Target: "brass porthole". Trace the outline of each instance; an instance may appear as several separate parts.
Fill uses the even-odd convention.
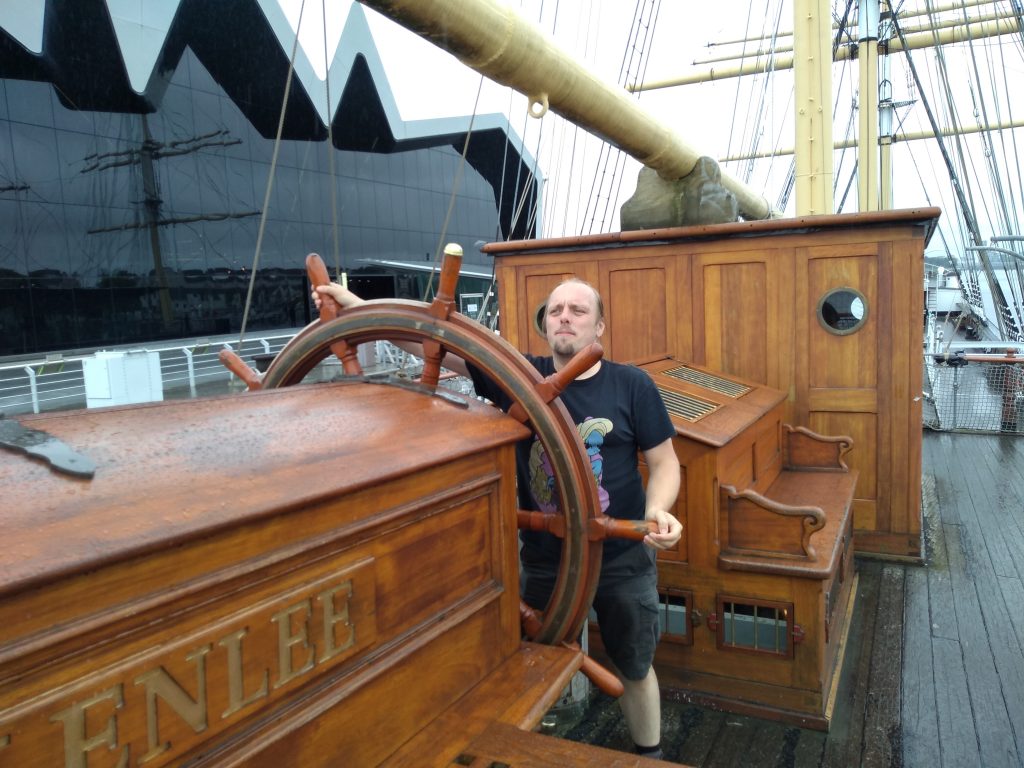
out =
[[[819,323],[824,330],[835,335],[848,335],[856,332],[864,325],[868,316],[868,302],[861,292],[851,287],[841,287],[830,290],[822,296],[817,305],[817,318]]]

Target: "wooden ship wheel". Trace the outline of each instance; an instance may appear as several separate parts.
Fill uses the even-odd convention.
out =
[[[547,644],[571,643],[580,636],[599,578],[603,538],[612,535],[640,539],[651,529],[646,522],[613,520],[601,515],[595,479],[578,432],[558,396],[574,378],[591,367],[603,354],[597,343],[578,353],[568,366],[545,379],[509,342],[454,310],[455,287],[461,264],[461,248],[450,244],[445,250],[437,296],[431,303],[402,300],[371,301],[342,311],[329,296],[322,303],[320,320],[307,326],[282,349],[262,376],[245,365],[232,351],[221,352],[221,360],[253,390],[296,385],[330,353],[338,356],[346,376],[363,376],[355,350],[359,344],[381,340],[418,343],[423,347],[423,371],[415,387],[427,394],[436,394],[444,357],[450,353],[466,361],[494,380],[513,402],[508,414],[532,428],[552,463],[560,514],[519,511],[519,527],[551,532],[563,540],[555,587],[547,607],[539,614],[521,605],[524,632],[531,641]],[[307,256],[307,268],[312,286],[329,283],[329,276],[319,255]]]

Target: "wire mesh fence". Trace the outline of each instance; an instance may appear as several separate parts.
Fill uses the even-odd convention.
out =
[[[1024,408],[1024,362],[1006,362],[1007,358],[985,359],[981,356],[957,354],[952,356],[930,355],[925,356],[923,422],[925,427],[943,431],[1024,433],[1024,417],[1018,418]]]

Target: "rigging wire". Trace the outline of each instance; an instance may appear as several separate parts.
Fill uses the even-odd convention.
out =
[[[733,111],[734,119],[730,122],[728,139],[726,145],[726,156],[731,156],[735,131],[737,124],[735,117],[738,113],[741,100],[741,89],[743,85],[742,79],[737,78],[733,104]],[[752,16],[754,12],[754,4],[749,4],[746,23],[744,27],[745,32],[742,43],[738,65],[742,66],[746,59],[747,42],[750,36],[746,33],[750,28]],[[740,136],[746,136],[746,122],[749,118],[749,114],[744,112],[744,123]],[[763,38],[764,25],[767,20],[767,14],[762,19],[762,36]],[[760,79],[755,76],[755,84]],[[742,138],[739,143],[742,145]]]
[[[760,90],[759,101],[756,111],[760,118],[757,124],[757,131],[751,126],[749,141],[749,154],[753,156],[757,151],[764,137],[763,126],[766,113],[771,110],[772,102],[770,93],[775,81],[774,56],[770,65],[765,71],[762,86]],[[770,38],[770,50],[775,48],[781,26],[782,8],[781,0],[777,7],[777,11]],[[754,162],[752,158],[748,162],[743,172],[742,177],[745,183],[749,183],[752,177],[754,169]],[[773,153],[770,157],[767,173],[769,178],[776,158]],[[764,21],[767,22],[767,13]]]
[[[335,150],[333,140],[333,114],[331,110],[330,87],[330,62],[328,58],[327,43],[327,37],[326,0],[321,0],[323,36],[323,50],[325,70],[325,93],[328,137],[327,150],[329,165],[330,195],[333,248],[333,261],[335,269],[335,278],[337,282],[347,283],[343,276],[343,271],[340,264],[339,229],[337,218],[336,182],[335,169]]]
[[[429,298],[433,285],[434,275],[440,282],[440,267],[446,236],[466,165],[468,150],[472,136],[476,117],[478,113],[479,103],[485,77],[481,75],[478,84],[478,88],[461,155],[452,184],[447,211],[440,231],[433,262],[433,269],[426,280],[423,297],[424,302]]]
[[[258,231],[253,261],[241,323],[238,347],[241,352],[253,294],[256,274],[258,267],[269,206],[280,148],[284,124],[294,71],[294,66],[299,43],[299,37],[306,0],[302,0],[286,78],[278,124],[274,144]]]
[[[660,9],[660,0],[654,0],[649,5],[645,3],[644,8],[649,9],[650,15],[645,23],[642,10],[635,23],[638,37],[642,28],[644,32],[644,38],[636,55],[637,61],[637,75],[631,78],[629,69],[623,74],[623,82],[643,82],[650,59],[649,45],[653,36],[651,31],[656,27]],[[621,150],[616,150],[615,157],[615,166],[612,173],[611,182],[611,189],[606,199],[605,211],[601,221],[604,227],[608,226],[614,217],[614,211],[618,210],[618,202],[621,192],[625,165],[627,160],[626,153]],[[638,102],[641,97],[641,93],[637,91],[636,98]],[[630,63],[635,59],[631,48]]]
[[[990,184],[997,203],[997,219],[1004,223],[1008,221],[1005,198],[1002,191],[1002,182],[998,167],[996,163],[995,152],[988,131],[982,131],[979,135],[980,140],[983,147],[990,178]],[[969,26],[967,25],[969,58],[974,79],[970,83],[970,91],[974,105],[974,118],[981,125],[990,126],[988,111],[981,89],[983,82],[978,69],[978,65]],[[969,21],[965,9],[963,15],[964,21]],[[978,92],[974,90],[977,83]]]
[[[998,133],[999,140],[1003,150],[1004,158],[1008,158],[1012,155],[1014,168],[1018,169],[1016,189],[1022,194],[1015,194],[1015,188],[1012,184],[1008,184],[1008,192],[1011,202],[1009,207],[1011,214],[1011,219],[1008,225],[1010,232],[1019,233],[1021,229],[1018,213],[1020,204],[1019,200],[1024,200],[1024,189],[1021,189],[1021,159],[1017,146],[1017,132],[1013,130],[1007,131],[1000,129]],[[1014,119],[1013,107],[1009,92],[1009,77],[1002,77],[1001,81],[1005,90],[1005,94],[1007,113],[1007,119],[1011,124]],[[1007,72],[1006,52],[1003,46],[996,46],[1000,59],[999,65],[990,62],[990,70]],[[1009,133],[1011,147],[1007,147],[1006,134]],[[1003,117],[999,115],[999,120]]]
[[[584,217],[585,233],[593,233],[603,199],[604,205],[598,226],[602,227],[609,222],[609,210],[618,197],[618,192],[621,185],[621,174],[625,161],[625,152],[607,142],[601,142],[595,174],[595,182],[588,197]],[[638,81],[639,77],[634,71],[644,72],[649,57],[648,50],[649,34],[644,34],[641,42],[641,32],[649,33],[653,19],[657,19],[657,10],[660,6],[660,0],[637,0],[618,75],[617,82],[622,85]],[[633,96],[639,100],[639,92]]]
[[[893,26],[903,45],[904,50],[907,54],[906,60],[916,83],[923,105],[936,137],[943,159],[946,164],[954,190],[959,200],[961,213],[967,224],[976,245],[980,245],[980,234],[972,212],[959,180],[958,175],[943,141],[943,135],[928,100],[925,96],[916,67],[914,63],[897,15],[893,14],[892,18]]]

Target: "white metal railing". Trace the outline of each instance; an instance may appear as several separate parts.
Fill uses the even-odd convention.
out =
[[[95,354],[65,355],[61,353],[51,353],[42,358],[0,364],[0,412],[11,415],[24,413],[87,407],[85,363]],[[246,339],[240,352],[232,341],[200,339],[175,345],[123,348],[123,351],[157,353],[159,357],[162,392],[168,397],[195,397],[217,384],[227,391],[232,376],[219,361],[218,354],[225,347],[235,349],[247,363],[255,367],[255,357],[262,354],[276,354],[294,335],[294,331]]]
[[[296,333],[291,331],[247,338],[240,349],[233,339],[201,339],[155,348],[124,348],[119,351],[155,353],[159,355],[161,385],[161,397],[169,399],[224,393],[242,384],[219,361],[218,355],[224,347],[237,353],[250,367],[258,369],[257,357],[276,355]],[[52,352],[43,358],[0,364],[0,413],[7,415],[82,408],[88,405],[85,363],[95,354],[67,355]],[[412,375],[423,365],[420,360],[384,340],[359,347],[360,363],[367,372],[407,371]],[[318,369],[317,375],[324,378],[334,375],[341,366],[329,357]]]

